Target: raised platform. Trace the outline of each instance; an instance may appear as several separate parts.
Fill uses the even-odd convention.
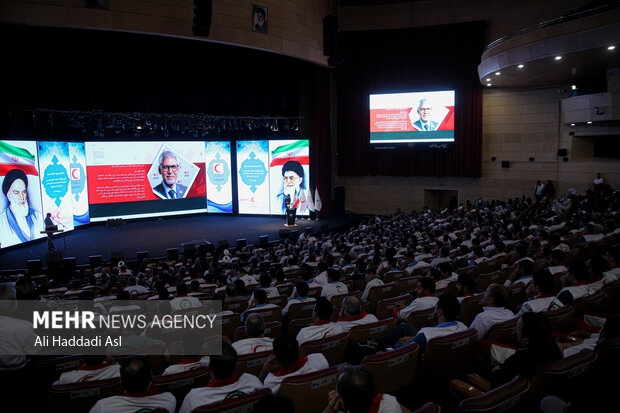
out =
[[[285,238],[290,230],[298,230],[301,234],[308,226],[315,233],[347,228],[359,221],[359,216],[349,216],[316,220],[297,220],[297,227],[285,227],[285,217],[263,217],[200,215],[127,222],[114,226],[108,226],[104,223],[95,224],[56,236],[53,242],[63,258],[76,257],[78,265],[89,264],[89,255],[101,255],[104,262],[108,261],[112,253],[123,252],[126,260],[137,260],[137,251],[148,251],[151,258],[166,257],[168,248],[178,248],[179,254],[183,251],[182,243],[204,244],[206,240],[217,247],[219,241],[226,240],[234,249],[237,239],[245,239],[248,245],[257,243],[260,235],[268,235],[270,242]],[[44,268],[46,264],[47,240],[43,238],[29,244],[0,251],[0,270],[4,272],[8,270],[27,268],[27,260],[40,259]]]

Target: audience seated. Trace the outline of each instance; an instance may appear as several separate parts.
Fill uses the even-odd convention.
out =
[[[264,337],[265,325],[263,318],[260,314],[250,314],[245,322],[246,331],[248,338],[243,339],[233,342],[232,345],[238,355],[250,354],[265,351],[273,350],[273,339],[268,337]],[[258,293],[262,291],[257,291]]]
[[[148,361],[145,356],[130,356],[123,361],[120,368],[120,372],[121,380],[124,391],[123,395],[113,396],[99,400],[91,409],[90,413],[124,412],[147,411],[158,408],[166,409],[170,412],[175,412],[177,402],[175,398],[171,393],[167,392],[160,394],[151,386],[151,381],[152,375]]]
[[[328,404],[322,413],[335,413],[345,411],[353,413],[379,412],[384,413],[408,413],[409,410],[401,406],[395,397],[388,394],[376,394],[372,372],[365,366],[362,365],[358,366],[345,366],[341,371],[337,384],[337,390],[330,392],[328,398]]]
[[[317,301],[312,297],[308,297],[309,289],[310,288],[308,283],[304,281],[299,281],[295,286],[292,295],[294,295],[294,298],[289,298],[286,305],[282,311],[283,316],[287,315],[289,309],[291,305],[301,303],[308,302],[308,303]]]
[[[528,287],[528,295],[533,295],[532,299],[523,303],[519,311],[517,312],[516,317],[520,316],[526,312],[538,312],[549,311],[563,306],[562,303],[555,299],[553,293],[554,281],[552,276],[548,269],[536,271],[533,277],[532,283]]]
[[[166,368],[162,375],[167,375],[180,373],[190,371],[197,368],[210,365],[210,356],[199,356],[204,351],[202,350],[203,344],[203,338],[197,333],[193,331],[187,331],[183,336],[183,349],[185,357],[181,361]]]
[[[192,308],[197,308],[202,306],[199,299],[195,297],[188,295],[188,287],[185,283],[181,283],[177,285],[176,292],[176,297],[170,301],[172,311],[176,311],[181,310]]]
[[[326,358],[321,354],[311,354],[306,357],[300,357],[298,344],[296,339],[286,335],[281,335],[275,339],[273,344],[274,354],[270,356],[263,367],[259,376],[264,381],[264,385],[275,393],[279,390],[280,385],[287,377],[305,374],[328,368],[329,364]]]
[[[369,314],[362,310],[361,303],[357,297],[349,296],[343,300],[339,319],[337,323],[347,332],[354,326],[372,323],[379,321],[375,315]]]
[[[296,339],[300,347],[304,342],[322,339],[342,333],[346,331],[340,322],[336,323],[331,321],[332,314],[334,309],[332,305],[328,299],[324,297],[320,297],[317,301],[313,313],[313,317],[314,321],[312,325],[302,328],[299,332]]]
[[[505,308],[508,298],[508,292],[505,286],[497,284],[490,284],[485,293],[483,299],[483,312],[476,315],[469,328],[475,328],[478,333],[478,339],[484,339],[489,330],[493,325],[506,321],[515,317],[513,312]]]
[[[210,369],[211,379],[205,387],[193,389],[186,395],[180,408],[179,413],[189,413],[197,407],[221,401],[243,396],[264,388],[260,380],[255,376],[245,373],[238,377],[234,374],[237,363],[237,353],[233,347],[225,343],[222,343],[222,355],[217,355],[211,356]]]
[[[371,288],[375,286],[384,284],[382,280],[377,276],[376,269],[372,266],[367,266],[365,276],[366,281],[366,285],[361,297],[362,300],[367,300],[369,293]]]
[[[59,379],[52,384],[56,385],[60,385],[90,381],[103,380],[113,378],[120,377],[120,371],[118,363],[105,362],[106,356],[104,355],[83,355],[84,364],[74,370],[62,373]]]
[[[432,308],[436,305],[438,298],[434,296],[436,289],[435,281],[431,278],[425,277],[418,281],[415,289],[417,296],[408,306],[396,305],[393,310],[393,313],[395,317],[401,320],[406,321],[413,312]]]
[[[346,285],[339,281],[341,277],[340,271],[336,269],[328,269],[328,278],[329,282],[322,286],[321,296],[330,299],[333,295],[345,294],[349,292]]]

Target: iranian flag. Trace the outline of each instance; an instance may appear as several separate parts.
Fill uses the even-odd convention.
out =
[[[35,165],[35,155],[31,153],[27,150],[10,144],[4,141],[0,141],[0,175],[3,176],[13,169],[20,169],[28,175],[32,175],[39,176]]]
[[[272,151],[272,160],[269,167],[283,165],[288,161],[296,161],[303,165],[309,165],[309,142],[306,140],[300,140],[289,144],[280,146]]]

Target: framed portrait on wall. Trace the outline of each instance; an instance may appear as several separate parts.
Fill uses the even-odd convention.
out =
[[[253,31],[265,34],[269,33],[268,32],[268,8],[263,6],[253,5],[253,19],[252,23]]]

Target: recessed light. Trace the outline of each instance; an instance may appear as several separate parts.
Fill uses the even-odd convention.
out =
[[[577,90],[577,86],[573,84],[572,86],[571,84],[571,90]]]
[[[491,83],[486,83],[488,84],[486,85],[490,87],[491,85]]]
[[[502,73],[499,72],[495,72],[495,75],[498,76]]]
[[[557,60],[561,60],[562,58],[562,56],[556,56],[555,58],[556,62]]]
[[[141,130],[142,128],[143,127],[139,125],[135,128],[138,130]]]
[[[519,69],[520,67],[520,69],[524,67],[524,65],[523,64],[519,64],[518,67]]]
[[[587,124],[592,124],[592,121],[588,121]]]
[[[489,78],[487,78],[486,81],[489,82],[492,80]]]
[[[612,46],[608,46],[607,49],[610,50],[614,50],[615,48],[615,47],[613,44]]]
[[[575,123],[571,123],[570,126],[575,126]]]

